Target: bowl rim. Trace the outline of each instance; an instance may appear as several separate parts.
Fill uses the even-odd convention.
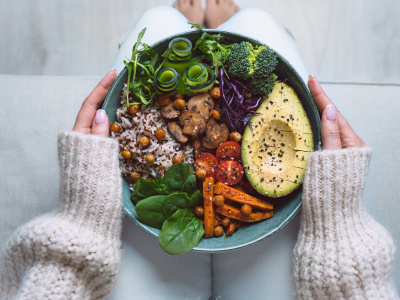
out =
[[[251,240],[235,246],[220,247],[216,249],[214,248],[198,246],[202,240],[191,251],[207,253],[218,253],[232,251],[253,245],[273,235],[286,226],[297,214],[300,210],[302,202],[301,200],[302,192],[301,190],[296,197],[300,198],[292,211],[276,226],[257,237]],[[125,214],[144,231],[157,239],[160,230],[148,226],[141,222],[137,216],[132,203],[129,197],[124,197],[124,193],[130,195],[129,185],[122,178],[123,182],[122,208]],[[213,29],[205,29],[203,30],[210,34],[219,34],[226,35],[249,41],[253,44],[263,45],[265,44],[256,39],[245,36],[236,32]],[[290,70],[296,77],[306,94],[306,98],[313,99],[311,94],[306,84],[296,70],[281,54],[271,47],[275,52],[279,58]],[[321,150],[320,123],[320,117],[315,103],[312,101],[310,106],[317,121],[314,125],[317,136],[314,135],[314,151]],[[174,38],[186,35],[195,34],[202,34],[194,30],[189,30],[166,37],[150,45],[151,49]],[[111,93],[112,95],[121,77],[126,76],[127,70],[125,66],[121,71],[109,90],[103,103],[103,107],[107,107]],[[126,186],[128,186],[128,190],[126,190]]]

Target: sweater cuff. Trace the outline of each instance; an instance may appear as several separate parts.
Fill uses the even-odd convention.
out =
[[[326,150],[312,153],[310,157],[307,172],[304,179],[303,192],[303,208],[305,215],[313,219],[318,218],[324,219],[324,222],[332,218],[332,214],[339,214],[345,216],[349,209],[353,210],[358,210],[363,205],[362,200],[362,195],[372,151],[368,146],[361,148],[350,148],[338,150]]]
[[[76,132],[61,132],[58,136],[58,153],[60,165],[60,205],[58,213],[78,225],[89,229],[96,233],[114,238],[118,237],[120,232],[121,212],[122,186],[118,157],[118,143],[112,139],[90,135],[86,135]]]

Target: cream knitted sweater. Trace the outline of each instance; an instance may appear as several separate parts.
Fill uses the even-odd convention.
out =
[[[72,132],[58,134],[58,147],[61,175],[60,203],[57,211],[35,219],[16,232],[5,247],[5,253],[0,263],[0,299],[43,299],[105,299],[114,286],[119,269],[120,257],[121,197],[121,183],[118,159],[118,145],[114,140]]]
[[[118,165],[118,145],[114,140],[71,132],[59,134],[58,140],[61,175],[60,206],[56,212],[37,218],[17,231],[9,241],[0,264],[0,299],[105,299],[114,286],[119,269],[120,254],[121,198],[121,180]],[[397,299],[396,291],[390,284],[389,276],[394,252],[392,241],[387,232],[368,215],[363,206],[361,198],[371,152],[368,148],[312,153],[304,184],[301,228],[294,252],[294,276],[299,299]]]
[[[294,250],[294,277],[299,299],[398,299],[396,291],[389,278],[394,255],[394,248],[392,240],[387,231],[370,216],[365,210],[362,198],[371,152],[370,148],[353,148],[340,150],[316,152],[311,155],[306,176],[304,181],[301,225],[297,243]]]

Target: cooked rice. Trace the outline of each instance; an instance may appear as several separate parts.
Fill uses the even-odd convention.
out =
[[[183,154],[185,163],[193,163],[194,159],[193,152],[193,147],[190,145],[182,146],[172,137],[167,128],[167,121],[161,116],[160,111],[154,104],[146,105],[141,105],[140,111],[136,114],[132,116],[127,111],[127,107],[123,107],[126,102],[126,86],[121,93],[121,107],[117,109],[116,115],[117,119],[116,123],[121,127],[121,131],[117,133],[112,132],[112,138],[118,140],[120,145],[120,152],[119,156],[121,169],[123,176],[129,177],[130,173],[135,171],[140,172],[143,178],[150,179],[159,176],[159,170],[164,168],[167,169],[171,166],[173,157],[177,154]],[[165,139],[162,141],[157,140],[154,136],[155,131],[161,128],[166,132]],[[138,144],[138,140],[144,136],[148,136],[150,143],[148,147],[144,148]],[[155,154],[155,164],[149,164],[144,160],[147,154]],[[129,150],[132,154],[132,159],[124,159],[120,153],[125,150]]]

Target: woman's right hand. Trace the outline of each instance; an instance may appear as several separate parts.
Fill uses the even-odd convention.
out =
[[[308,86],[316,104],[321,117],[321,131],[323,147],[324,150],[335,150],[353,147],[363,147],[367,144],[357,135],[343,116],[336,108],[333,103],[325,93],[317,80],[314,76],[310,75],[308,83]]]

